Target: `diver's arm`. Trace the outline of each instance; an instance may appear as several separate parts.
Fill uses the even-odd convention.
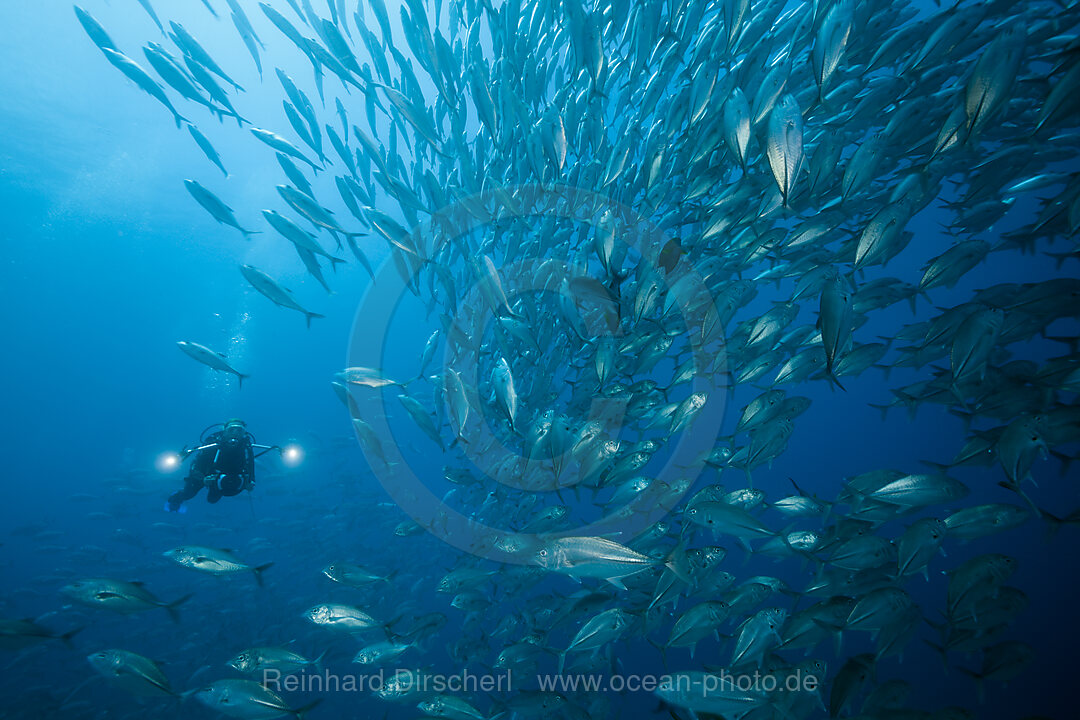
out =
[[[192,448],[184,448],[180,453],[181,460],[185,459],[191,454],[212,448],[217,447],[218,443],[215,442]]]
[[[275,445],[271,445],[257,444],[253,443],[251,446],[252,449],[258,449],[262,451],[254,455],[255,459],[265,454],[271,450],[276,450],[280,451],[282,447]]]

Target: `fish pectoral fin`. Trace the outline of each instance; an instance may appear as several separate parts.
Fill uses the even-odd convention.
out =
[[[156,680],[136,670],[129,668],[120,667],[114,670],[114,676],[119,678],[124,676],[131,677],[144,681],[166,692],[172,693],[171,688],[166,687]]]
[[[123,596],[119,594],[109,591],[99,591],[93,596],[97,599],[102,600],[112,598],[118,598]]]

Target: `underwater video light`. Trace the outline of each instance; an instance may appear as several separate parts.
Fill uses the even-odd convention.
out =
[[[289,467],[297,467],[303,460],[304,456],[304,452],[301,446],[295,443],[290,443],[282,447],[281,452],[281,457],[284,464]]]
[[[156,466],[159,472],[168,473],[175,471],[181,465],[181,458],[179,454],[175,452],[166,452],[159,455],[156,461]]]

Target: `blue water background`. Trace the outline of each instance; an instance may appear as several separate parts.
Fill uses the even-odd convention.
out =
[[[459,555],[430,536],[395,537],[391,530],[407,516],[392,504],[364,462],[329,380],[344,367],[355,312],[369,279],[355,262],[327,274],[336,294],[329,296],[309,277],[285,241],[267,232],[249,243],[208,216],[189,198],[180,181],[191,177],[221,192],[245,226],[260,223],[258,209],[281,205],[273,187],[282,173],[271,153],[233,123],[196,116],[232,173],[226,181],[158,104],[116,73],[84,35],[66,2],[0,4],[0,183],[4,393],[0,446],[5,462],[0,492],[2,615],[37,618],[61,631],[85,625],[70,651],[57,642],[0,657],[2,707],[14,717],[65,714],[72,717],[137,716],[151,707],[158,717],[212,717],[213,712],[193,702],[137,701],[97,680],[84,655],[104,647],[123,647],[160,660],[178,690],[234,674],[222,663],[245,646],[295,641],[296,650],[313,656],[330,646],[328,665],[347,673],[356,643],[307,624],[300,612],[319,601],[353,602],[388,617],[404,601],[452,618],[430,651],[413,662],[455,672],[442,645],[459,639],[461,613],[433,588]],[[788,476],[824,498],[834,497],[844,477],[884,467],[916,472],[922,460],[947,461],[963,444],[962,423],[936,406],[921,407],[913,419],[899,408],[883,419],[867,402],[884,403],[910,373],[870,370],[838,394],[819,382],[795,390],[814,399],[781,458],[755,473],[755,483],[775,498],[789,493]],[[948,547],[948,558],[935,560],[931,583],[912,582],[908,589],[930,619],[945,605],[942,569],[984,552],[1005,552],[1021,560],[1011,584],[1024,590],[1031,603],[1007,636],[1033,644],[1039,652],[1031,667],[1008,687],[989,686],[984,717],[1055,716],[1076,697],[1070,680],[1077,646],[1075,528],[1050,538],[1034,520],[1020,531]],[[202,427],[233,415],[244,417],[261,442],[299,441],[308,461],[291,472],[274,461],[261,464],[258,492],[211,507],[198,497],[184,517],[167,516],[160,506],[181,478],[154,471],[157,454],[193,442]],[[285,68],[314,97],[306,60],[248,7],[267,47],[263,85],[228,20],[214,21],[198,3],[157,3],[160,15],[180,20],[247,89],[240,113],[281,132],[287,130],[272,66]],[[71,606],[59,587],[82,575],[142,580],[164,601],[194,591],[177,626],[159,611],[124,617]],[[877,680],[903,676],[915,689],[909,704],[931,710],[955,703],[979,709],[973,684],[916,639],[902,658],[881,661]],[[237,548],[253,563],[275,561],[263,590],[247,577],[225,582],[177,568],[160,554],[181,541]],[[1031,282],[1056,275],[1052,260],[1010,252],[993,255],[953,290],[936,289],[931,297],[941,307],[964,301],[974,290],[1001,282]],[[402,307],[384,366],[416,373],[419,351],[437,322],[414,303]],[[137,4],[115,1],[90,8],[128,54],[159,34]],[[270,306],[238,274],[241,262],[256,265],[291,287],[308,307],[328,316],[305,329],[302,316]],[[910,281],[949,242],[931,209],[914,223],[916,239],[886,271]],[[394,587],[365,593],[334,585],[319,574],[324,564],[343,558],[403,572]],[[1038,504],[1063,515],[1077,506],[1076,477],[1061,477],[1056,461],[1036,464]],[[194,363],[174,346],[189,339],[222,349],[252,378],[243,387]],[[333,696],[317,712],[319,717],[415,716],[418,711],[362,696]],[[996,465],[954,471],[981,501],[1014,502]],[[774,574],[797,586],[807,578],[796,562],[744,561],[730,542],[727,569],[739,575]],[[636,638],[615,651],[625,672],[661,672],[656,651]],[[855,336],[865,343],[912,320],[906,303],[876,314]],[[668,654],[672,669],[724,663],[728,653],[705,641],[693,661],[677,650]],[[652,696],[607,699],[625,718],[653,715]],[[488,629],[522,603],[500,591],[498,576],[487,588],[497,597]],[[729,400],[726,428],[757,390],[745,387]],[[404,443],[430,455],[429,440],[403,422]],[[1016,353],[1044,358],[1062,353],[1062,346],[1039,342]],[[1025,219],[1034,203],[1022,198],[996,232]],[[552,577],[539,590],[573,593],[573,580]],[[873,648],[848,634],[844,655]],[[417,465],[437,477],[442,463],[430,456]],[[721,478],[730,488],[742,485],[733,469]],[[318,109],[321,121],[338,124],[331,108]],[[491,662],[501,646],[494,639],[485,661]],[[361,245],[381,261],[379,246]],[[814,321],[808,307],[799,322]]]

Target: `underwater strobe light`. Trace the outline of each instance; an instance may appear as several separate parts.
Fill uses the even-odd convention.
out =
[[[175,452],[166,452],[159,455],[156,461],[156,466],[159,472],[168,473],[175,471],[181,465],[181,458],[179,454]]]
[[[290,442],[281,448],[281,457],[284,464],[289,467],[295,467],[301,464],[304,458],[304,453],[303,449],[299,444]]]

